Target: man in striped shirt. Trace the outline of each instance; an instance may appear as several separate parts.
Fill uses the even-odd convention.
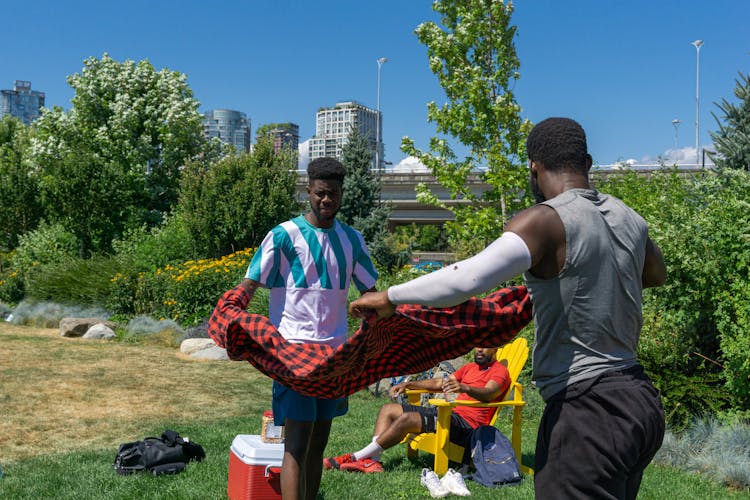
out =
[[[359,232],[336,219],[343,193],[344,165],[332,158],[318,158],[308,164],[308,191],[311,211],[274,227],[267,235],[251,261],[245,279],[241,285],[252,296],[259,285],[270,289],[269,318],[286,340],[297,343],[323,344],[335,347],[345,342],[347,335],[347,294],[352,281],[361,293],[373,291],[378,276],[362,236]],[[281,490],[284,499],[316,499],[321,478],[323,455],[329,436],[332,420],[343,400],[305,396],[274,381],[273,392],[273,409],[275,424],[285,426],[285,449],[281,474]]]

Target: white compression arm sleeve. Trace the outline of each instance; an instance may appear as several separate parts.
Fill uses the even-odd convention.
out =
[[[474,256],[402,284],[390,287],[387,291],[389,300],[394,304],[418,304],[436,307],[449,307],[463,302],[475,295],[489,290],[531,268],[531,257],[529,249],[523,239],[515,233],[506,232],[481,252]]]

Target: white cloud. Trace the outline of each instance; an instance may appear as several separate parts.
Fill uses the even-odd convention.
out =
[[[306,171],[308,164],[310,160],[309,156],[309,139],[298,144],[298,171]]]
[[[422,172],[429,173],[429,169],[416,158],[417,157],[408,156],[401,160],[398,164],[393,167],[392,171],[396,173],[420,173]]]
[[[638,163],[641,164],[659,164],[660,160],[666,165],[670,166],[676,164],[680,166],[696,165],[696,153],[694,147],[687,146],[679,149],[668,149],[656,157],[650,156],[643,157]],[[706,165],[714,165],[706,153],[705,158]],[[698,158],[699,165],[703,163],[704,158],[702,151]],[[712,150],[711,148],[703,147],[707,152]]]

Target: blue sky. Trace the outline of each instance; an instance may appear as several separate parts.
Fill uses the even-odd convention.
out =
[[[252,119],[253,129],[266,122],[291,121],[300,124],[301,141],[314,135],[316,109],[352,98],[375,108],[377,97],[377,57],[389,58],[381,73],[381,105],[386,160],[398,165],[405,156],[399,149],[402,135],[412,136],[418,147],[425,147],[435,128],[426,121],[426,102],[444,102],[444,95],[427,65],[425,48],[419,44],[412,31],[420,22],[437,19],[428,0],[347,1],[343,0],[179,1],[133,0],[126,2],[36,0],[32,2],[3,2],[0,33],[0,88],[11,88],[14,80],[31,80],[32,88],[46,92],[47,105],[68,108],[72,93],[65,76],[81,71],[83,59],[108,52],[114,59],[148,59],[158,69],[165,67],[185,73],[202,109],[227,108],[243,111]],[[588,132],[590,152],[598,165],[623,160],[652,161],[658,156],[694,159],[695,127],[696,53],[692,40],[704,39],[700,55],[700,146],[711,145],[709,132],[718,129],[711,113],[723,97],[735,102],[732,92],[738,71],[750,74],[750,0],[627,0],[528,0],[515,2],[516,45],[521,61],[521,77],[515,88],[523,116],[537,122],[548,116],[569,116],[578,120]],[[674,151],[674,119],[679,119],[678,148]]]

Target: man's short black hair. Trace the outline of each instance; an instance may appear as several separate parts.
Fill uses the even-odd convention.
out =
[[[586,135],[580,124],[569,118],[554,117],[546,119],[535,125],[529,134],[526,143],[529,160],[542,163],[548,170],[559,170],[567,168],[586,173],[588,166],[588,157]]]
[[[308,183],[311,184],[315,179],[326,180],[336,180],[343,183],[346,174],[346,170],[341,162],[334,158],[328,157],[321,157],[313,160],[309,163],[307,168],[308,176]]]

